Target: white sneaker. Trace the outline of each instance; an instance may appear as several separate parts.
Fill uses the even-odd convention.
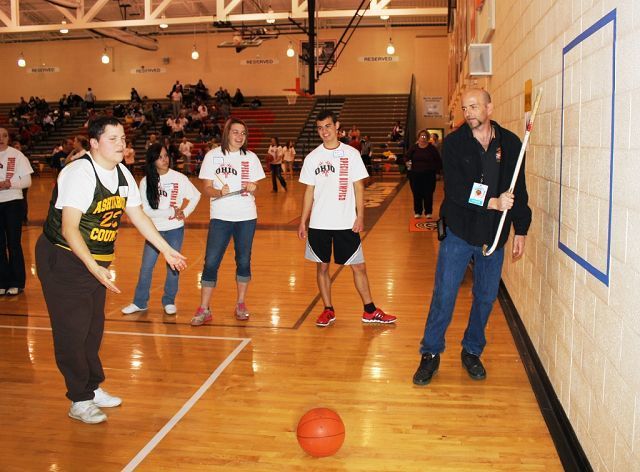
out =
[[[118,397],[112,396],[107,392],[101,388],[97,388],[94,392],[94,397],[93,401],[96,406],[101,407],[115,407],[121,405],[122,399]]]
[[[432,213],[431,215],[430,213],[426,215],[426,217],[427,219],[431,219],[432,217]]]
[[[19,294],[20,290],[20,289],[16,287],[12,287],[6,290],[6,294],[9,295],[14,296]]]
[[[107,420],[107,417],[94,402],[93,400],[85,400],[87,401],[73,402],[69,410],[68,415],[70,417],[89,424],[95,424],[103,422]]]
[[[414,218],[421,218],[421,214],[414,214]]]
[[[169,304],[164,306],[164,310],[167,315],[174,315],[177,313],[177,309],[176,305],[172,304]]]
[[[132,314],[138,312],[147,310],[147,308],[141,308],[136,305],[132,303],[131,304],[125,307],[121,310],[122,313],[126,315]]]
[[[0,295],[5,295],[6,291],[6,289],[2,288],[0,288]]]

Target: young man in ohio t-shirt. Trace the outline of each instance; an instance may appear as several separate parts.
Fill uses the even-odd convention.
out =
[[[359,234],[364,228],[364,181],[368,174],[358,151],[349,145],[339,142],[337,135],[339,124],[333,112],[327,110],[318,114],[316,121],[318,133],[323,142],[305,158],[299,181],[307,186],[304,196],[298,235],[300,239],[307,240],[305,257],[317,263],[317,282],[324,304],[324,309],[316,321],[316,325],[320,327],[327,326],[335,321],[335,314],[331,298],[331,281],[329,273],[330,258],[333,250],[335,264],[350,265],[353,272],[355,285],[364,304],[363,323],[395,323],[396,317],[385,313],[374,305],[370,292],[364,257]],[[310,216],[308,232],[306,224]]]

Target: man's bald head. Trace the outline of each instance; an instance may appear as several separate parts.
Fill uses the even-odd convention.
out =
[[[463,98],[470,96],[474,96],[485,105],[491,103],[491,97],[487,90],[474,88],[468,90],[463,93]]]

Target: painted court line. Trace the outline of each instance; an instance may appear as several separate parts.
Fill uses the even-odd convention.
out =
[[[240,343],[211,374],[195,393],[184,404],[180,409],[154,436],[121,471],[125,472],[131,472],[149,455],[162,440],[190,410],[214,383],[221,374],[247,345],[251,342],[251,338],[240,338],[205,336],[162,334],[111,331],[104,331],[105,334],[111,334],[145,336],[192,339],[225,340],[240,341]],[[0,328],[11,329],[36,330],[51,331],[51,328],[43,327],[30,327],[20,326],[0,325]]]

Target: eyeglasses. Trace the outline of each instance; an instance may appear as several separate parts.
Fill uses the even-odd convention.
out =
[[[422,134],[418,137],[423,138],[427,138],[430,136],[423,134]]]

